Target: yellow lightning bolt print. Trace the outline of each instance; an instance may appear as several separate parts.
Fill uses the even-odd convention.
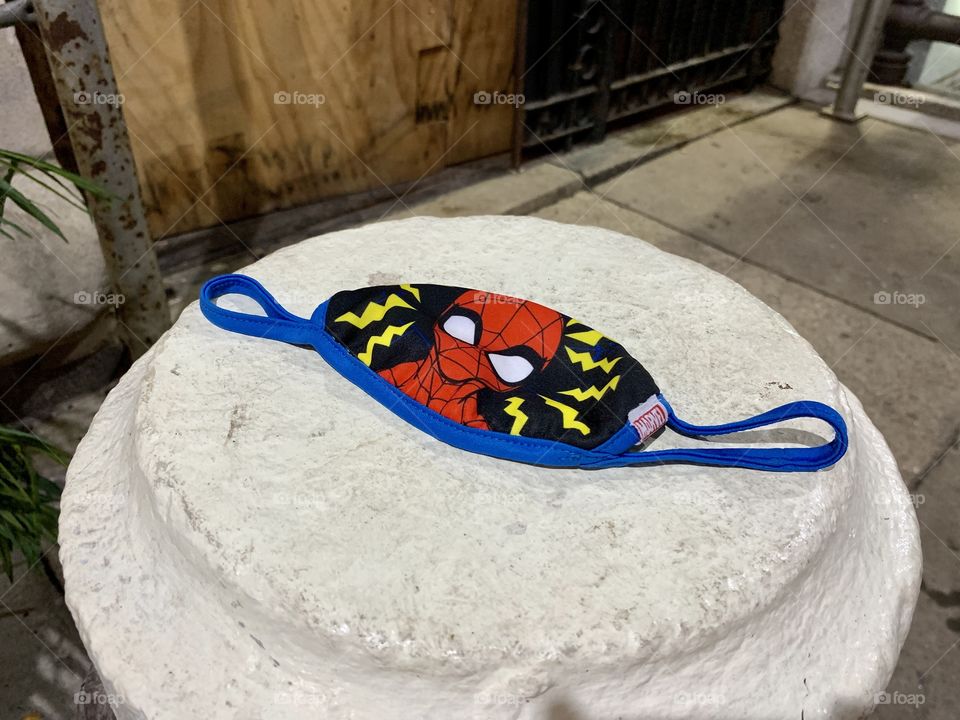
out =
[[[391,309],[397,307],[401,307],[409,309],[414,309],[409,304],[398,295],[390,294],[384,304],[380,304],[372,301],[365,307],[360,317],[353,312],[347,312],[335,318],[335,322],[343,322],[351,324],[361,329],[367,327],[370,323],[382,320]]]
[[[599,331],[592,329],[588,329],[586,330],[567,334],[566,337],[580,341],[591,346],[595,346],[604,336]]]
[[[514,435],[518,435],[528,420],[528,416],[519,409],[524,400],[518,397],[512,397],[507,400],[504,412],[515,419],[510,430],[510,434]]]
[[[389,347],[394,338],[398,337],[404,334],[408,328],[415,323],[411,322],[401,326],[389,326],[382,334],[371,337],[367,343],[365,351],[358,354],[357,356],[365,365],[370,366],[374,348],[378,346]]]
[[[575,429],[585,436],[590,433],[589,427],[584,423],[577,420],[577,412],[574,408],[541,395],[541,397],[547,405],[555,408],[560,411],[562,418],[562,426],[566,429]]]
[[[619,382],[621,376],[619,375],[611,379],[604,387],[599,389],[595,385],[585,390],[578,388],[564,391],[560,391],[560,394],[570,395],[580,402],[591,398],[599,400],[610,390],[615,390]]]
[[[572,363],[578,364],[586,371],[599,367],[609,374],[618,361],[623,358],[602,358],[599,360],[594,360],[589,352],[577,352],[566,346],[564,347]]]
[[[420,293],[419,289],[410,284],[401,284],[400,287],[414,296],[418,302],[421,300]]]

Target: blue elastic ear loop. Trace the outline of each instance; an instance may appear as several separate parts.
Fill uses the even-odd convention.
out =
[[[723,467],[732,467],[783,472],[807,472],[826,468],[836,463],[847,451],[848,441],[846,424],[838,412],[825,404],[813,401],[792,402],[747,419],[726,424],[698,426],[679,419],[669,404],[661,394],[658,398],[668,412],[667,427],[685,436],[704,437],[730,434],[772,425],[783,421],[800,418],[820,419],[830,425],[834,431],[834,438],[830,443],[814,447],[795,448],[688,448],[633,452],[610,456],[589,464],[590,468],[617,467],[630,465],[659,464],[678,462]]]
[[[310,345],[317,331],[315,326],[308,320],[292,314],[283,308],[259,282],[248,276],[234,274],[218,276],[208,281],[200,291],[199,300],[202,313],[213,324],[228,331],[300,345]],[[265,311],[266,317],[229,310],[215,305],[215,299],[228,294],[239,294],[255,300]]]

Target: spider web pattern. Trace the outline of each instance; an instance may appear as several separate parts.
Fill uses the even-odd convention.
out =
[[[464,308],[479,318],[478,339],[476,345],[450,336],[442,328],[439,319],[434,327],[435,345],[427,357],[419,362],[403,363],[380,373],[383,377],[413,399],[452,420],[468,426],[489,429],[488,423],[479,413],[476,394],[485,389],[501,392],[519,389],[528,378],[534,377],[553,357],[559,347],[564,319],[559,313],[534,303],[504,296],[468,290],[442,314],[441,318],[457,313],[457,308]],[[519,354],[532,363],[533,372],[518,383],[509,383],[498,376],[489,357],[489,353]]]

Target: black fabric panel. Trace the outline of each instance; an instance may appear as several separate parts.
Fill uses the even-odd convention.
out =
[[[509,433],[515,418],[504,412],[509,398],[520,397],[525,400],[519,407],[530,417],[521,434],[528,436],[553,439],[584,448],[593,448],[605,441],[626,424],[628,413],[652,395],[659,393],[657,385],[643,366],[626,352],[622,345],[607,339],[595,347],[567,336],[558,353],[542,372],[525,383],[520,391],[501,393],[483,390],[479,396],[480,411],[493,430]],[[570,360],[564,345],[577,352],[589,353],[593,360],[620,358],[609,374],[599,367],[588,370]],[[578,409],[576,420],[586,425],[590,433],[585,436],[579,428],[564,428],[562,412],[544,402],[543,396]],[[592,388],[602,390],[614,377],[619,377],[616,388],[603,393],[601,398],[578,401],[575,397],[559,392],[577,389],[587,392]],[[573,330],[589,329],[578,324]]]
[[[388,326],[402,326],[411,321],[415,324],[386,347],[377,345],[372,355],[371,369],[378,372],[401,363],[425,358],[434,342],[434,326],[439,315],[467,289],[457,287],[433,285],[416,285],[420,295],[420,301],[410,292],[398,286],[375,286],[354,290],[337,292],[330,300],[326,318],[326,329],[355,356],[365,351],[371,338],[383,333]],[[391,295],[395,295],[415,309],[395,307],[387,312],[382,320],[374,322],[362,329],[348,323],[333,321],[345,313],[352,312],[362,316],[363,311],[371,302],[384,305]]]

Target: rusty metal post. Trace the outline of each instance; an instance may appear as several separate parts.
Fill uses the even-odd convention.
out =
[[[34,0],[36,19],[61,108],[67,125],[79,173],[104,188],[114,197],[110,200],[88,199],[114,290],[125,299],[118,309],[122,339],[134,358],[143,354],[171,324],[161,276],[145,216],[136,169],[122,111],[123,98],[118,90],[95,0]]]

